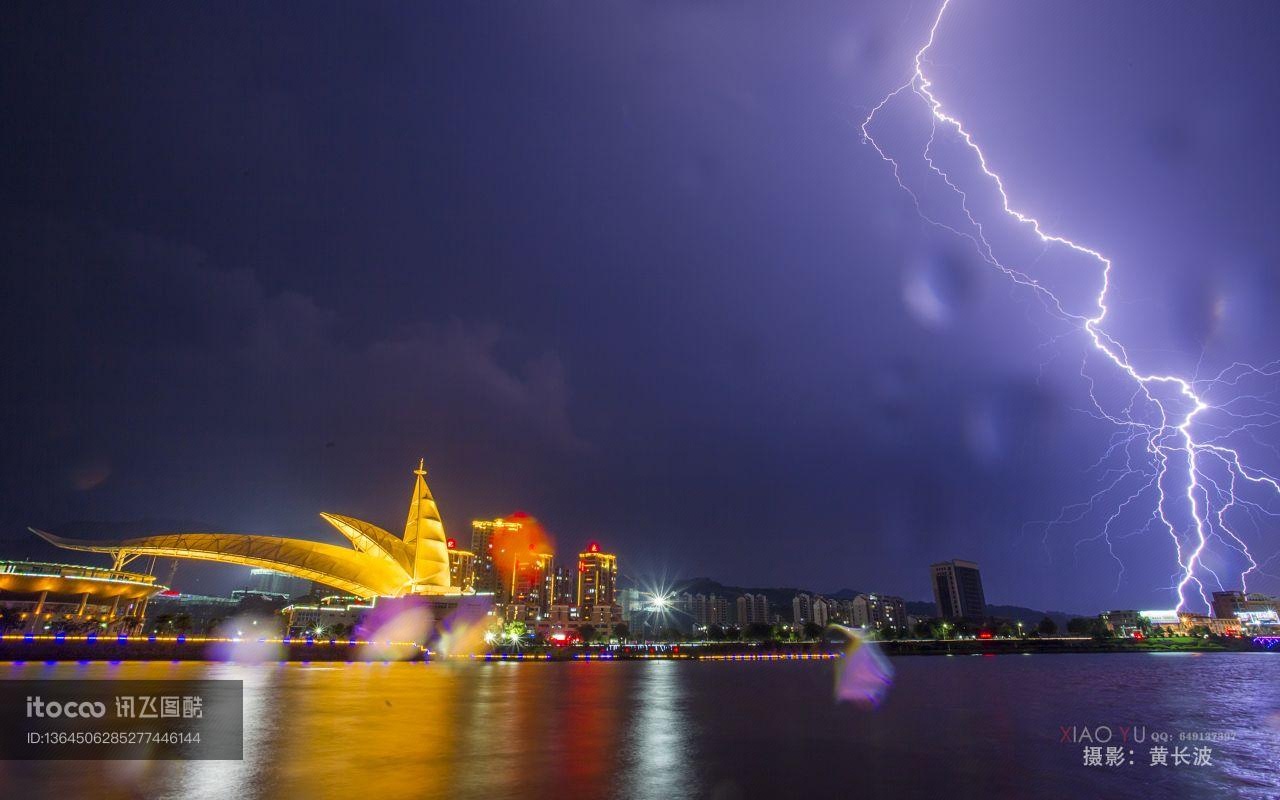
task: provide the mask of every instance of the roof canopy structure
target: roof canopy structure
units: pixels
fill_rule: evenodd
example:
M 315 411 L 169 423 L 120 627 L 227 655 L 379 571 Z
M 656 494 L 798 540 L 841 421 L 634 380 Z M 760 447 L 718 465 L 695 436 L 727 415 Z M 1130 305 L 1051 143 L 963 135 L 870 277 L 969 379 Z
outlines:
M 228 533 L 175 533 L 108 541 L 70 539 L 32 528 L 33 533 L 64 549 L 111 554 L 116 570 L 138 556 L 156 556 L 193 559 L 272 569 L 324 584 L 362 598 L 416 594 L 450 594 L 461 590 L 451 586 L 446 536 L 438 507 L 425 481 L 426 471 L 420 460 L 403 537 L 399 538 L 369 522 L 325 512 L 320 515 L 351 542 L 352 549 L 303 539 Z
M 36 594 L 43 592 L 67 596 L 83 595 L 95 602 L 105 603 L 118 598 L 126 602 L 141 600 L 165 588 L 155 582 L 155 576 L 101 568 L 43 562 L 13 561 L 0 561 L 0 592 Z

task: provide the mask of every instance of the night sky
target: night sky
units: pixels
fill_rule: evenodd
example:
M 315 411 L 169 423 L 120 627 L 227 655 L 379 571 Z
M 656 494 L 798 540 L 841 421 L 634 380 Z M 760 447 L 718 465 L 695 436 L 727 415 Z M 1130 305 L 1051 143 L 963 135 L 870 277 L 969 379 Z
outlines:
M 6 3 L 0 10 L 3 413 L 0 417 L 0 556 L 77 558 L 38 545 L 25 526 L 226 530 L 339 540 L 316 512 L 348 513 L 399 530 L 420 455 L 450 532 L 466 541 L 468 520 L 525 510 L 542 520 L 566 554 L 597 538 L 633 577 L 710 575 L 727 583 L 863 589 L 929 598 L 928 563 L 957 556 L 981 563 L 989 601 L 1077 611 L 1171 606 L 1172 544 L 1155 531 L 1122 540 L 1123 576 L 1085 521 L 1047 531 L 1034 523 L 1095 492 L 1111 426 L 1090 418 L 1081 367 L 1086 347 L 952 239 L 925 225 L 857 129 L 870 106 L 905 79 L 934 14 L 934 3 L 741 3 L 139 4 Z M 1273 156 L 1279 88 L 1272 56 L 1280 15 L 1264 4 L 954 2 L 930 57 L 937 92 L 973 129 L 1023 208 L 1116 259 L 1115 330 L 1144 365 L 1188 373 L 1280 356 L 1274 309 L 1280 294 L 1280 165 Z M 235 585 L 239 572 L 182 568 L 190 592 Z M 1280 463 L 1273 430 L 1254 431 L 1259 463 Z M 1274 526 L 1254 532 L 1263 556 L 1276 552 Z M 1253 588 L 1280 593 L 1280 581 L 1264 577 Z

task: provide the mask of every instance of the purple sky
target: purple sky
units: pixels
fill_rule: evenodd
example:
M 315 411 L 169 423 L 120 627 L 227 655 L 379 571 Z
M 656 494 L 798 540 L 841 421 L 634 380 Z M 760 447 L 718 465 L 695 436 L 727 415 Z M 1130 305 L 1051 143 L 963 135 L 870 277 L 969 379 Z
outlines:
M 355 7 L 304 5 L 116 8 L 12 3 L 0 10 L 0 147 L 6 392 L 0 426 L 0 543 L 6 556 L 47 556 L 24 527 L 146 519 L 240 531 L 332 538 L 316 512 L 345 512 L 395 529 L 404 514 L 416 459 L 425 456 L 449 532 L 466 538 L 466 520 L 524 509 L 540 517 L 568 553 L 592 537 L 621 554 L 626 574 L 711 575 L 728 583 L 867 589 L 928 598 L 928 563 L 957 556 L 981 563 L 989 601 L 1082 611 L 1169 605 L 1173 547 L 1156 531 L 1123 540 L 1124 577 L 1083 523 L 1048 532 L 1032 524 L 1093 493 L 1110 427 L 1088 418 L 1080 364 L 1086 348 L 998 278 L 957 241 L 926 227 L 857 129 L 868 108 L 906 77 L 936 8 L 930 3 L 816 3 L 752 4 L 497 3 Z M 1277 303 L 1276 78 L 1269 52 L 1280 18 L 1266 5 L 953 2 L 930 58 L 936 93 L 971 127 L 1021 207 L 1116 260 L 1114 331 L 1145 366 L 1185 372 L 1280 356 Z M 1264 429 L 1252 444 L 1262 465 L 1279 460 Z M 1276 552 L 1274 528 L 1252 533 L 1264 556 Z M 235 578 L 190 570 L 202 591 Z

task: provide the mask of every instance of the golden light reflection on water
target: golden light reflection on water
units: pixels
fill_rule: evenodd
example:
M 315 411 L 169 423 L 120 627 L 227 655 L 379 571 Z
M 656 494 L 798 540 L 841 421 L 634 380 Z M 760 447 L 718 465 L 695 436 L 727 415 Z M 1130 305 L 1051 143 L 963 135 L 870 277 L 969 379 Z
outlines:
M 73 771 L 49 761 L 20 765 L 11 776 L 0 765 L 0 775 L 57 795 L 77 796 L 87 783 L 101 797 L 225 798 L 230 797 L 336 797 L 369 798 L 479 796 L 508 797 L 530 785 L 557 786 L 593 793 L 611 781 L 612 755 L 618 743 L 624 672 L 607 664 L 423 663 L 294 663 L 238 664 L 135 662 L 112 664 L 99 662 L 83 664 L 0 664 L 4 678 L 113 679 L 227 679 L 244 681 L 244 761 L 81 762 Z

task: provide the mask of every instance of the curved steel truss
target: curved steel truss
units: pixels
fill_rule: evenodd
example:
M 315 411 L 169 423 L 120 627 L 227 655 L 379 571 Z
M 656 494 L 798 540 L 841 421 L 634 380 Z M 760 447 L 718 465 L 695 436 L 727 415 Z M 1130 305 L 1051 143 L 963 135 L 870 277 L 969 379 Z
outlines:
M 98 541 L 64 538 L 31 527 L 32 532 L 57 546 L 71 550 L 110 554 L 118 568 L 139 556 L 157 556 L 194 559 L 272 569 L 318 582 L 362 598 L 459 591 L 451 585 L 446 535 L 437 505 L 425 481 L 426 471 L 420 461 L 403 538 L 398 538 L 373 524 L 346 516 L 324 513 L 320 515 L 350 541 L 353 549 L 303 539 L 227 533 L 174 533 L 127 539 Z

